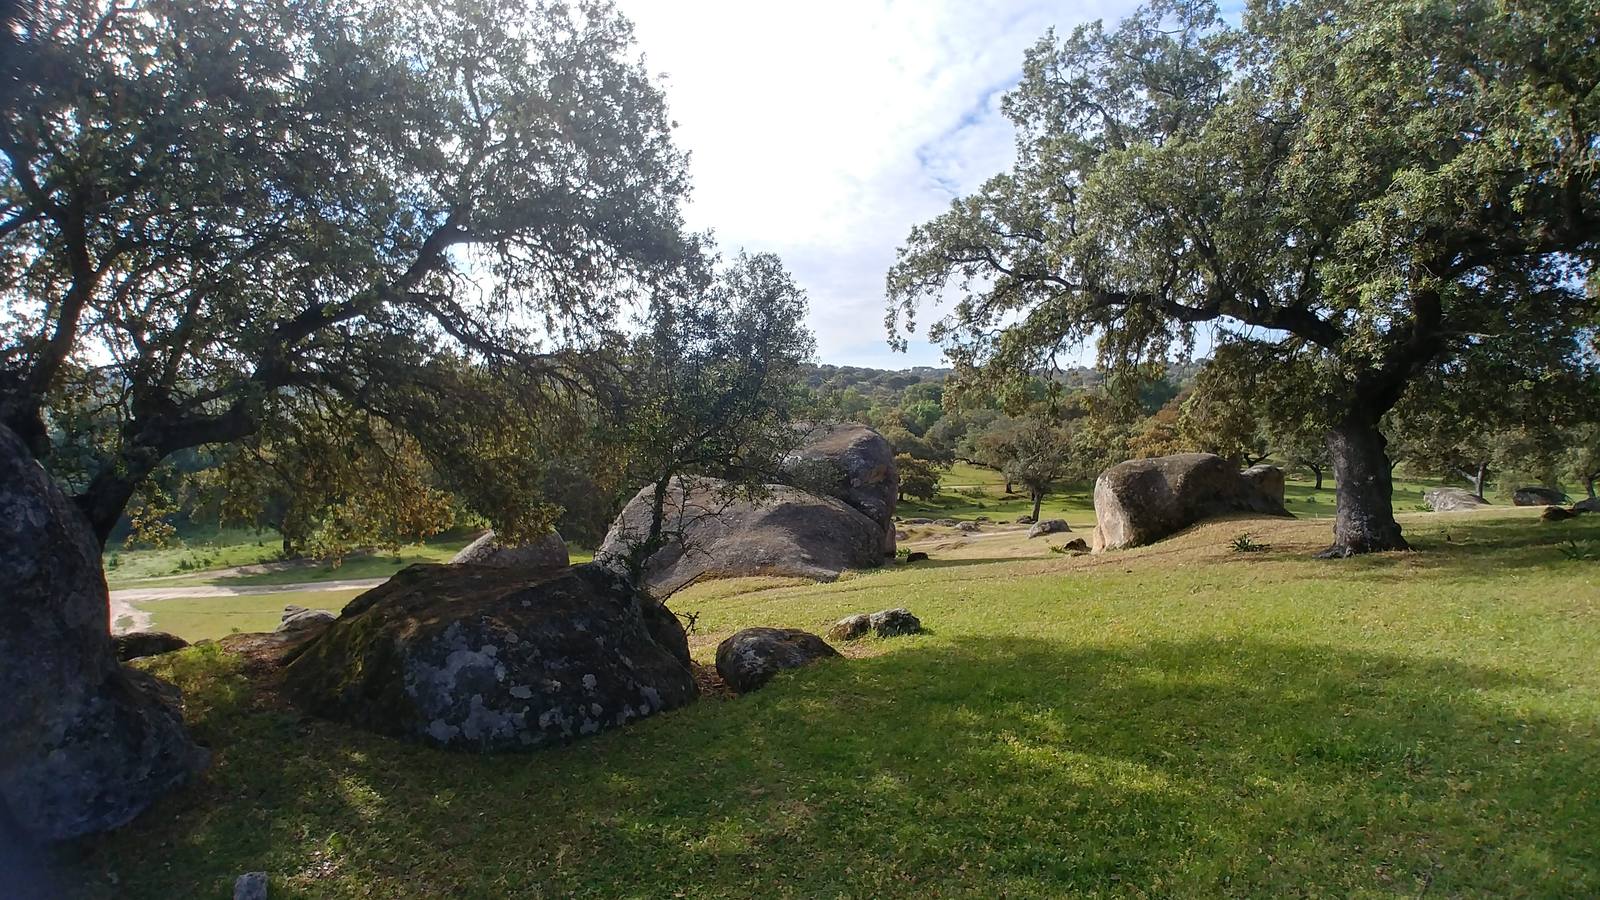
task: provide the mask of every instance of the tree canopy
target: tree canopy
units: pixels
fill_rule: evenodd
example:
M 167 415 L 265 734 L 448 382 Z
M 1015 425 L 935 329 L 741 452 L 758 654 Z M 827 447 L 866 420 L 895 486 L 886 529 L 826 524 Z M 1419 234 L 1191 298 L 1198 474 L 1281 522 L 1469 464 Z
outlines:
M 1373 0 L 1255 0 L 1234 27 L 1206 0 L 1156 0 L 1112 28 L 1093 22 L 1060 39 L 1049 33 L 1026 56 L 1023 79 L 1003 106 L 1017 129 L 1017 163 L 943 215 L 913 230 L 888 278 L 890 333 L 913 328 L 918 309 L 953 291 L 954 307 L 930 329 L 964 377 L 997 380 L 1048 367 L 1060 350 L 1095 339 L 1104 364 L 1116 367 L 1193 349 L 1204 324 L 1252 347 L 1254 363 L 1281 372 L 1327 413 L 1329 447 L 1340 486 L 1332 555 L 1405 547 L 1392 513 L 1388 462 L 1379 422 L 1421 371 L 1447 357 L 1471 366 L 1481 336 L 1516 334 L 1557 342 L 1569 363 L 1581 366 L 1597 318 L 1591 275 L 1600 245 L 1600 60 L 1593 25 L 1600 13 L 1594 0 L 1525 3 Z
M 510 531 L 538 528 L 544 509 L 511 494 L 538 479 L 498 477 L 507 461 L 529 460 L 523 441 L 560 432 L 561 411 L 602 390 L 604 352 L 622 344 L 620 312 L 681 272 L 700 251 L 679 221 L 687 181 L 660 93 L 632 52 L 631 28 L 607 2 L 466 0 L 386 4 L 357 0 L 237 0 L 223 4 L 40 1 L 11 48 L 0 129 L 0 421 L 22 435 L 48 465 L 56 453 L 89 462 L 76 497 L 103 541 L 140 484 L 166 458 L 183 448 L 234 441 L 258 431 L 277 405 L 311 403 L 374 415 L 414 441 L 442 477 Z

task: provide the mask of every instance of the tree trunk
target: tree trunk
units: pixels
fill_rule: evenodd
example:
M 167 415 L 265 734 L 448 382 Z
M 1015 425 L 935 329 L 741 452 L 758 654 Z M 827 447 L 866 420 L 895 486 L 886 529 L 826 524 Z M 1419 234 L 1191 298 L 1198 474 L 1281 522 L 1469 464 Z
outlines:
M 140 466 L 132 469 L 121 466 L 112 466 L 95 477 L 84 491 L 72 498 L 85 516 L 102 550 L 111 533 L 121 518 L 129 502 L 143 480 L 154 468 Z
M 1475 494 L 1479 500 L 1486 500 L 1484 495 L 1487 476 L 1488 472 L 1486 464 L 1480 463 L 1476 470 L 1474 478 Z
M 1596 481 L 1600 478 L 1600 474 L 1592 474 L 1587 476 L 1585 481 L 1588 497 L 1592 499 L 1596 497 Z
M 1307 467 L 1313 473 L 1315 481 L 1314 487 L 1314 491 L 1321 491 L 1323 488 L 1323 468 L 1320 464 L 1310 463 L 1306 463 Z
M 1043 492 L 1039 491 L 1032 491 L 1033 507 L 1032 516 L 1036 524 L 1039 521 L 1043 496 Z
M 1337 484 L 1337 512 L 1334 544 L 1320 555 L 1325 558 L 1340 558 L 1370 552 L 1410 549 L 1393 514 L 1391 468 L 1386 452 L 1387 441 L 1377 426 L 1377 417 L 1357 409 L 1332 428 L 1327 437 Z
M 1008 480 L 1005 485 L 1005 493 L 1010 494 L 1014 492 L 1013 489 L 1014 485 L 1012 481 Z

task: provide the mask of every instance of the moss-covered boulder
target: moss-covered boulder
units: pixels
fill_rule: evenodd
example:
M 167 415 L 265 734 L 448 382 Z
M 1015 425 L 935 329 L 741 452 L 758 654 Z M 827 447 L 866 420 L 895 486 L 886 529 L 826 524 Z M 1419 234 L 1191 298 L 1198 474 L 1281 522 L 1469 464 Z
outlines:
M 414 565 L 348 604 L 334 624 L 295 654 L 283 672 L 287 695 L 310 712 L 384 734 L 415 739 L 447 748 L 486 751 L 528 750 L 561 743 L 689 703 L 697 696 L 684 631 L 672 613 L 629 586 L 623 578 L 599 566 L 585 565 L 542 576 L 497 567 L 458 565 Z

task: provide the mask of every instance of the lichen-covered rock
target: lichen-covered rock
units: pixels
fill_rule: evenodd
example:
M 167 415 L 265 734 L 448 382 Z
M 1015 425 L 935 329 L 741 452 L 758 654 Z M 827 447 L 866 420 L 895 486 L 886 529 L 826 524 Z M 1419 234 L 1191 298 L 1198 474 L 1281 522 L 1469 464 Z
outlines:
M 111 643 L 108 595 L 101 568 L 99 547 L 82 517 L 12 432 L 0 425 L 0 741 L 0 802 L 30 840 L 54 841 L 115 828 L 131 820 L 164 793 L 188 780 L 207 761 L 207 753 L 192 743 L 183 726 L 177 689 L 116 660 Z
M 819 637 L 803 630 L 760 627 L 737 632 L 719 644 L 716 654 L 717 671 L 727 685 L 739 694 L 759 689 L 780 671 L 804 667 L 822 659 L 841 656 L 838 652 Z
M 1213 454 L 1193 453 L 1128 461 L 1109 468 L 1096 480 L 1094 495 L 1097 523 L 1094 533 L 1095 550 L 1118 549 L 1151 543 L 1210 517 L 1233 512 L 1250 512 L 1265 515 L 1292 517 L 1284 506 L 1282 473 L 1273 467 L 1256 467 L 1243 474 L 1233 464 Z
M 827 634 L 828 639 L 846 641 L 855 640 L 869 633 L 872 629 L 871 617 L 867 614 L 855 614 L 841 619 L 832 626 Z
M 1014 520 L 1016 524 L 1023 524 L 1030 525 L 1035 524 L 1034 516 L 1025 514 L 1020 516 L 1019 516 Z
M 950 518 L 943 518 L 934 521 L 933 524 L 942 527 L 953 528 L 958 526 L 958 521 Z
M 336 622 L 299 652 L 285 668 L 283 682 L 288 695 L 308 712 L 393 736 L 412 738 L 447 748 L 486 751 L 526 750 L 561 743 L 690 703 L 696 695 L 683 628 L 669 611 L 632 588 L 616 573 L 589 563 L 540 577 L 509 569 L 472 565 L 413 565 L 347 605 Z
M 1064 519 L 1051 519 L 1041 521 L 1031 527 L 1026 535 L 1030 539 L 1051 534 L 1071 531 L 1069 524 Z
M 1090 552 L 1090 545 L 1082 538 L 1076 538 L 1061 546 L 1062 551 L 1070 553 L 1086 553 Z
M 268 877 L 266 872 L 247 872 L 239 876 L 235 882 L 233 892 L 233 900 L 268 900 Z
M 1476 510 L 1489 504 L 1469 491 L 1454 487 L 1442 487 L 1426 491 L 1423 496 L 1425 502 L 1434 512 L 1446 512 Z
M 893 557 L 896 549 L 893 521 L 899 493 L 899 480 L 892 445 L 875 430 L 859 423 L 818 427 L 807 435 L 805 443 L 790 455 L 785 467 L 796 475 L 802 487 L 817 490 L 842 501 L 871 519 L 883 535 L 882 554 Z
M 488 531 L 452 557 L 451 564 L 472 564 L 532 571 L 549 571 L 567 567 L 570 563 L 569 551 L 566 543 L 559 533 L 553 532 L 527 544 L 517 545 L 505 545 L 498 542 L 494 531 Z
M 134 659 L 174 652 L 189 646 L 189 642 L 181 637 L 166 632 L 150 631 L 148 632 L 135 632 L 113 636 L 111 640 L 113 654 L 117 660 L 124 662 Z
M 882 564 L 882 535 L 876 523 L 842 501 L 781 485 L 767 485 L 765 495 L 755 501 L 738 496 L 727 483 L 714 479 L 672 479 L 665 499 L 668 528 L 678 536 L 645 562 L 645 584 L 653 596 L 664 597 L 701 579 L 767 575 L 833 581 L 846 569 L 872 568 Z M 649 533 L 654 491 L 647 486 L 630 501 L 613 524 L 595 558 L 621 572 L 628 552 Z
M 1515 506 L 1559 506 L 1566 502 L 1566 495 L 1561 491 L 1546 487 L 1531 486 L 1517 489 L 1513 494 L 1513 501 Z
M 873 613 L 869 618 L 872 630 L 880 637 L 890 637 L 915 634 L 922 632 L 920 620 L 906 608 L 894 608 Z
M 275 630 L 280 633 L 290 633 L 306 631 L 319 631 L 333 624 L 337 617 L 332 611 L 321 609 L 310 609 L 293 604 L 285 606 L 280 623 Z
M 956 526 L 958 531 L 969 533 L 977 532 L 981 530 L 980 524 L 974 521 L 959 521 Z

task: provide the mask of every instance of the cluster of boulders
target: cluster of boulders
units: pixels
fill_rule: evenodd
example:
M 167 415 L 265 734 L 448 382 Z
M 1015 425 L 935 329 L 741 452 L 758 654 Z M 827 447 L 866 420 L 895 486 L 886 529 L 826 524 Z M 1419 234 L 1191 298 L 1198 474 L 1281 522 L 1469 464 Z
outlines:
M 1096 481 L 1093 495 L 1097 521 L 1092 543 L 1096 551 L 1140 546 L 1164 538 L 1205 519 L 1236 512 L 1292 518 L 1284 505 L 1284 474 L 1278 467 L 1259 465 L 1242 472 L 1230 462 L 1214 454 L 1192 453 L 1127 461 L 1105 470 Z
M 840 657 L 839 652 L 817 635 L 798 629 L 759 627 L 742 630 L 721 642 L 716 651 L 716 670 L 727 686 L 740 694 L 761 688 L 781 671 L 804 667 L 821 660 Z M 921 633 L 923 629 L 920 620 L 906 608 L 896 608 L 869 614 L 857 614 L 840 619 L 829 631 L 828 636 L 834 640 L 853 641 L 872 633 L 884 638 Z
M 873 633 L 883 638 L 921 633 L 923 629 L 920 620 L 906 608 L 895 608 L 869 614 L 865 613 L 854 614 L 841 619 L 830 628 L 828 637 L 837 640 L 852 641 Z

